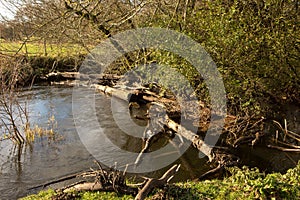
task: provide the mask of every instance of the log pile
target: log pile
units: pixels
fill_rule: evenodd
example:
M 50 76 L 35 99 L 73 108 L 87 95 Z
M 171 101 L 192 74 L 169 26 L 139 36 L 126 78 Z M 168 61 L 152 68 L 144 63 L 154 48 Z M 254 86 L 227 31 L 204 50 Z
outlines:
M 52 72 L 50 73 L 45 75 L 45 76 L 39 78 L 42 80 L 48 82 L 52 84 L 60 84 L 63 82 L 73 81 L 75 80 L 86 81 L 90 83 L 95 83 L 104 85 L 113 86 L 118 80 L 122 78 L 123 77 L 118 75 L 112 74 L 84 74 L 77 72 Z M 73 84 L 75 83 L 70 83 Z
M 96 191 L 115 192 L 118 194 L 135 196 L 135 200 L 141 200 L 145 199 L 152 190 L 156 188 L 160 188 L 166 184 L 169 183 L 179 169 L 181 165 L 175 165 L 165 172 L 161 177 L 157 179 L 153 178 L 141 177 L 145 180 L 143 182 L 136 184 L 127 184 L 125 180 L 125 176 L 126 172 L 121 172 L 117 170 L 112 168 L 108 169 L 103 169 L 99 162 L 95 161 L 99 167 L 97 170 L 93 170 L 86 172 L 76 174 L 38 186 L 30 189 L 42 187 L 67 180 L 72 178 L 81 177 L 82 180 L 78 182 L 72 184 L 56 190 L 56 195 L 51 199 L 55 200 L 72 199 L 80 197 L 73 192 Z
M 180 116 L 181 112 L 179 107 L 175 100 L 167 99 L 163 97 L 159 97 L 156 95 L 152 95 L 152 92 L 147 91 L 143 88 L 141 89 L 137 88 L 129 90 L 127 89 L 122 89 L 106 86 L 95 84 L 92 85 L 97 91 L 102 92 L 108 95 L 113 95 L 113 96 L 123 100 L 128 101 L 128 98 L 131 97 L 136 96 L 136 99 L 142 99 L 150 104 L 149 109 L 153 106 L 159 107 L 160 110 L 166 110 L 166 115 L 160 117 L 158 121 L 166 126 L 177 134 L 191 142 L 197 149 L 206 155 L 211 162 L 213 159 L 212 148 L 201 139 L 198 135 L 187 129 L 173 120 L 168 115 L 176 116 Z

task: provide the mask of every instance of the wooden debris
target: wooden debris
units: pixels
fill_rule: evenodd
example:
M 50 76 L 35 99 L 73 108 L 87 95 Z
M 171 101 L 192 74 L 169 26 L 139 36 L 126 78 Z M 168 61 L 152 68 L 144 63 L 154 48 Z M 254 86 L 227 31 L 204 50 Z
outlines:
M 148 179 L 145 185 L 138 193 L 135 198 L 135 200 L 141 200 L 145 199 L 150 192 L 155 188 L 159 188 L 169 182 L 174 176 L 176 172 L 178 172 L 180 165 L 175 165 L 169 169 L 162 177 L 158 179 L 154 179 L 152 178 Z
M 106 170 L 102 169 L 101 165 L 98 162 L 99 170 L 95 170 L 87 172 L 81 173 L 79 176 L 83 178 L 88 177 L 93 177 L 95 182 L 89 182 L 82 180 L 60 189 L 56 190 L 57 195 L 53 199 L 59 200 L 69 196 L 70 192 L 75 191 L 79 192 L 86 191 L 98 191 L 115 192 L 121 194 L 125 194 L 135 196 L 135 200 L 141 200 L 145 199 L 148 194 L 155 188 L 161 187 L 168 183 L 174 176 L 179 169 L 181 165 L 175 165 L 165 172 L 165 173 L 162 177 L 158 179 L 152 178 L 145 178 L 145 182 L 133 185 L 127 185 L 125 181 L 125 173 L 121 173 L 121 172 L 114 169 Z M 55 183 L 66 180 L 62 178 L 52 183 Z M 76 177 L 78 176 L 76 173 Z
M 275 149 L 286 152 L 299 152 L 300 154 L 300 149 L 296 149 L 292 148 L 294 149 L 288 148 L 286 148 L 278 146 L 271 145 L 267 145 L 267 147 Z
M 212 148 L 207 144 L 196 134 L 182 126 L 174 121 L 167 115 L 163 116 L 160 116 L 158 121 L 174 131 L 179 135 L 192 142 L 195 147 L 206 155 L 209 159 L 211 161 L 213 160 L 213 156 L 211 152 Z M 140 94 L 138 90 L 126 90 L 116 89 L 111 87 L 99 85 L 94 84 L 92 87 L 93 87 L 97 90 L 102 92 L 106 94 L 112 95 L 122 100 L 128 101 L 128 98 L 133 95 L 139 96 L 139 94 Z M 158 107 L 162 110 L 168 110 L 165 105 L 165 101 L 160 102 L 160 98 L 156 98 L 156 102 L 152 102 L 152 106 L 154 105 Z M 140 96 L 144 97 L 144 94 Z M 143 99 L 146 100 L 148 99 Z
M 58 82 L 70 80 L 77 80 L 75 79 L 82 81 L 88 81 L 92 83 L 101 84 L 112 85 L 116 82 L 122 78 L 123 77 L 118 75 L 112 74 L 85 74 L 77 72 L 52 72 L 42 77 L 41 78 L 41 79 L 46 81 L 53 82 Z

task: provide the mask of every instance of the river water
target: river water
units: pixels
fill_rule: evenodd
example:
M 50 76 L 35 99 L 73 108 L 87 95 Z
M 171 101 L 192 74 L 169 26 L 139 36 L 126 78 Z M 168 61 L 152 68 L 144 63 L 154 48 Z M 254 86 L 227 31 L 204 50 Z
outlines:
M 0 199 L 15 199 L 37 191 L 35 190 L 28 190 L 28 188 L 51 181 L 69 174 L 75 173 L 90 169 L 90 167 L 95 167 L 94 158 L 82 143 L 75 126 L 72 110 L 72 95 L 73 89 L 64 87 L 37 86 L 29 90 L 24 90 L 21 94 L 20 101 L 27 101 L 30 112 L 30 120 L 32 125 L 36 124 L 41 127 L 55 130 L 55 139 L 50 139 L 46 137 L 36 137 L 33 145 L 27 145 L 20 149 L 12 144 L 12 142 L 7 140 L 0 142 Z M 112 120 L 110 97 L 103 95 L 96 95 L 96 106 L 100 113 L 99 114 L 101 125 L 106 127 L 107 134 L 114 135 L 115 140 L 120 142 L 132 151 L 139 152 L 141 147 L 141 141 L 136 139 L 130 143 L 124 134 Z M 197 159 L 197 152 L 191 147 L 184 155 L 186 163 L 194 165 L 194 170 L 192 173 L 189 166 L 182 167 L 176 179 L 179 179 L 191 177 L 195 178 L 197 174 L 203 174 L 209 167 L 205 159 Z M 153 173 L 148 173 L 149 176 L 158 176 L 164 172 L 169 166 L 160 171 Z M 139 120 L 139 125 L 144 126 L 147 122 Z M 54 115 L 54 123 L 49 125 L 49 119 L 53 118 Z M 89 111 L 83 111 L 82 115 L 87 115 Z M 122 116 L 119 116 L 119 121 L 122 121 Z M 127 106 L 123 101 L 118 102 Z M 195 166 L 204 166 L 199 168 Z

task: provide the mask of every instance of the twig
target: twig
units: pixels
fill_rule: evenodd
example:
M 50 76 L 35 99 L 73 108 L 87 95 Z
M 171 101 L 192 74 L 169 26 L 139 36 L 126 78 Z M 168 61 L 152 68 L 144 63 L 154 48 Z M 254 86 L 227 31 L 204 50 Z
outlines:
M 287 122 L 285 118 L 284 121 L 284 135 L 285 133 L 283 141 L 285 142 L 286 141 L 286 137 L 288 133 L 287 128 Z
M 299 135 L 293 132 L 288 130 L 287 127 L 287 123 L 286 119 L 284 122 L 285 126 L 284 129 L 281 124 L 278 122 L 274 120 L 273 121 L 281 130 L 282 132 L 283 130 L 284 136 L 283 141 L 287 140 L 286 139 L 286 136 L 288 136 L 298 141 L 299 142 L 300 142 L 300 138 L 299 137 L 298 139 Z M 279 131 L 277 131 L 276 134 L 278 134 L 277 132 Z
M 296 149 L 300 149 L 300 146 L 289 144 L 284 142 L 278 141 L 274 141 L 277 143 L 291 147 Z
M 290 149 L 277 146 L 269 145 L 267 145 L 267 147 L 272 148 L 286 152 L 300 152 L 300 149 Z
M 224 167 L 224 165 L 219 164 L 218 166 L 206 172 L 199 177 L 199 180 L 203 180 L 204 179 L 208 176 L 213 174 L 220 170 L 222 170 Z

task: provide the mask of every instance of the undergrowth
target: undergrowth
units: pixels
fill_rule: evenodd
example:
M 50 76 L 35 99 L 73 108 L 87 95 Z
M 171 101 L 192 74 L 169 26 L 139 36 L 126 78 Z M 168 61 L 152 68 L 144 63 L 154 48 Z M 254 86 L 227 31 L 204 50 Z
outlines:
M 182 182 L 166 186 L 161 189 L 157 189 L 146 199 L 187 199 L 185 200 L 194 199 L 235 199 L 298 199 L 300 196 L 300 161 L 295 168 L 288 170 L 286 174 L 275 173 L 267 174 L 260 172 L 257 168 L 249 169 L 248 167 L 244 167 L 241 169 L 236 167 L 228 168 L 232 176 L 225 178 L 222 180 L 209 180 L 196 182 L 192 181 Z M 132 196 L 122 195 L 112 192 L 82 192 L 78 193 L 71 193 L 67 195 L 76 199 L 132 199 Z M 23 200 L 50 199 L 56 194 L 54 190 L 50 189 L 46 191 L 41 191 L 38 195 L 33 195 L 23 198 Z

